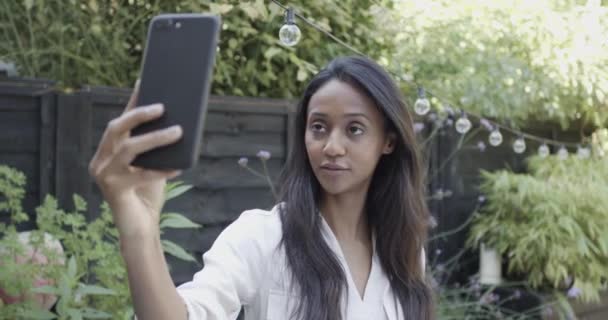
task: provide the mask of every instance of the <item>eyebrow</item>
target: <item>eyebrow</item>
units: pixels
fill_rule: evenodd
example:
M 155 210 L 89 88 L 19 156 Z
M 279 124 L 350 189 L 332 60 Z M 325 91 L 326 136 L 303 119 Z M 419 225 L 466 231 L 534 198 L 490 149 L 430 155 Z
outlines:
M 362 117 L 368 120 L 369 121 L 371 121 L 368 116 L 363 113 L 348 113 L 344 115 L 346 116 L 344 117 Z M 319 112 L 312 112 L 310 115 L 310 116 L 314 116 L 322 118 L 327 118 L 328 116 L 327 114 Z

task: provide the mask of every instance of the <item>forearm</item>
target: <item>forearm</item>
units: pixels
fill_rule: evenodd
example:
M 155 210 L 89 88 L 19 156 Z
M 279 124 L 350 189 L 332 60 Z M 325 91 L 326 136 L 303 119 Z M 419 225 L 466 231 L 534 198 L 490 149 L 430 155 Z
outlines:
M 121 239 L 121 252 L 127 267 L 129 284 L 136 314 L 139 320 L 173 319 L 187 319 L 187 312 L 186 307 L 182 299 L 178 294 L 170 275 L 164 256 L 159 235 L 154 236 L 142 237 L 139 239 Z

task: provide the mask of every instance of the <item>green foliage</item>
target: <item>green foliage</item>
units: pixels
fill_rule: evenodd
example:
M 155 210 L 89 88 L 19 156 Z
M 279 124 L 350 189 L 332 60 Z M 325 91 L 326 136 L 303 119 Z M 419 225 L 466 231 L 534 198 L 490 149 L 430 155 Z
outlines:
M 28 217 L 22 210 L 21 203 L 24 195 L 25 177 L 22 173 L 8 167 L 0 166 L 0 213 L 10 212 L 9 223 L 0 223 L 0 256 L 3 263 L 0 273 L 0 287 L 8 291 L 11 295 L 16 296 L 23 292 L 56 294 L 59 298 L 56 309 L 56 314 L 35 308 L 30 301 L 3 306 L 0 312 L 0 318 L 53 319 L 109 318 L 116 319 L 130 319 L 133 314 L 126 270 L 120 251 L 118 233 L 112 222 L 112 214 L 107 204 L 103 202 L 99 216 L 91 221 L 84 219 L 88 204 L 80 197 L 74 194 L 73 203 L 75 209 L 70 213 L 59 208 L 56 199 L 48 195 L 36 211 L 36 220 L 38 229 L 32 232 L 32 245 L 52 261 L 59 259 L 57 253 L 44 247 L 42 233 L 46 232 L 61 242 L 67 259 L 67 267 L 60 264 L 39 265 L 34 263 L 18 264 L 14 262 L 12 257 L 23 254 L 26 248 L 19 242 L 15 222 L 27 221 Z M 161 233 L 168 228 L 197 228 L 201 226 L 176 213 L 161 213 Z M 187 261 L 196 261 L 193 257 L 177 244 L 162 239 L 165 252 Z M 168 183 L 165 199 L 172 199 L 188 191 L 192 187 L 179 183 Z M 54 280 L 55 285 L 51 285 L 32 289 L 32 278 L 41 277 Z
M 397 56 L 391 61 L 391 68 L 400 72 L 400 76 L 434 89 L 445 101 L 433 100 L 435 107 L 441 109 L 444 102 L 485 116 L 510 119 L 523 126 L 538 120 L 558 122 L 565 128 L 574 120 L 590 126 L 600 126 L 608 124 L 608 47 L 606 41 L 608 30 L 608 7 L 593 1 L 553 0 L 530 1 L 520 0 L 485 1 L 481 0 L 435 1 L 406 0 L 398 2 L 397 9 L 387 13 L 393 20 L 385 25 L 399 44 Z
M 131 87 L 139 72 L 147 26 L 152 16 L 164 12 L 212 12 L 222 15 L 223 25 L 214 77 L 213 91 L 217 94 L 288 98 L 299 95 L 304 82 L 321 66 L 335 56 L 350 53 L 319 32 L 298 21 L 303 34 L 301 42 L 294 48 L 285 47 L 278 41 L 278 31 L 283 23 L 283 10 L 270 1 L 202 0 L 135 0 L 126 2 L 90 0 L 85 2 L 71 0 L 67 1 L 3 1 L 0 7 L 0 60 L 14 61 L 23 75 L 57 80 L 64 86 L 73 87 L 85 84 Z M 371 10 L 377 2 L 390 6 L 391 1 L 346 0 L 337 2 L 318 0 L 288 2 L 300 12 L 346 41 L 375 58 L 390 57 L 393 46 L 387 35 L 380 32 Z
M 534 287 L 545 287 L 562 288 L 569 278 L 575 280 L 575 286 L 582 291 L 582 298 L 587 301 L 598 299 L 598 291 L 606 287 L 608 264 L 608 184 L 608 162 L 599 157 L 582 161 L 573 156 L 564 161 L 553 157 L 544 159 L 536 157 L 529 159 L 530 174 L 517 174 L 504 170 L 492 173 L 482 172 L 483 181 L 479 189 L 486 194 L 488 202 L 477 214 L 471 228 L 468 245 L 477 245 L 482 242 L 495 248 L 508 259 L 508 271 L 526 275 L 528 282 Z

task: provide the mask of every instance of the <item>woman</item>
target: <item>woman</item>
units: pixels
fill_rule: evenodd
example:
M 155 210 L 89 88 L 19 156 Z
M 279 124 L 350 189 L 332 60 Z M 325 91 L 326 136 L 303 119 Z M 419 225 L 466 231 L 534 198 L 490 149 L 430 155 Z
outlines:
M 131 128 L 162 115 L 162 105 L 133 109 L 135 92 L 122 116 L 110 122 L 89 168 L 113 211 L 115 223 L 120 233 L 121 251 L 126 262 L 136 314 L 142 319 L 235 319 L 243 306 L 246 319 L 380 319 L 432 319 L 432 297 L 424 279 L 424 251 L 429 215 L 424 199 L 424 176 L 410 116 L 400 92 L 388 74 L 374 62 L 361 57 L 337 58 L 314 77 L 307 87 L 298 108 L 294 149 L 289 156 L 281 181 L 281 203 L 270 211 L 254 210 L 246 211 L 221 234 L 203 258 L 205 266 L 192 280 L 176 289 L 167 270 L 160 242 L 158 225 L 165 181 L 178 175 L 177 171 L 165 172 L 145 170 L 128 166 L 136 155 L 156 147 L 173 143 L 181 137 L 181 128 L 170 128 L 141 136 L 129 137 Z

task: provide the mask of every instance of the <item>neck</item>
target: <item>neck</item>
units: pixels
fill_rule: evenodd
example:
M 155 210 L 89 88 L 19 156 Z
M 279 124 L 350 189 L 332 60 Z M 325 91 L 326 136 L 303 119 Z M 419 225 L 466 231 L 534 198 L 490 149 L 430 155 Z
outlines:
M 354 240 L 367 242 L 370 238 L 370 231 L 365 210 L 366 192 L 351 193 L 338 195 L 331 195 L 325 194 L 321 202 L 321 212 L 324 218 L 332 230 L 338 240 L 352 241 Z

